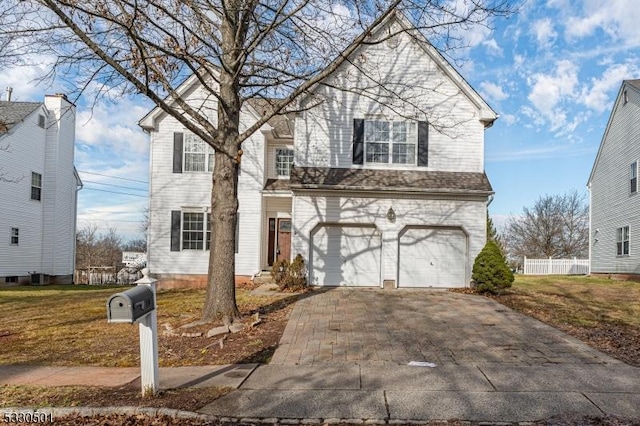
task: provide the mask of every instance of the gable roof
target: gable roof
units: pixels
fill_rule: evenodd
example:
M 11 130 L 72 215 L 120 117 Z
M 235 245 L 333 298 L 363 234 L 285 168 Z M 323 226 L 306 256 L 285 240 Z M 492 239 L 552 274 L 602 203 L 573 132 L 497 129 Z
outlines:
M 28 116 L 38 108 L 43 105 L 43 103 L 33 102 L 24 102 L 0 101 L 0 135 L 4 134 L 17 124 L 23 121 Z
M 395 19 L 405 32 L 410 32 L 419 45 L 444 73 L 466 96 L 478 109 L 480 118 L 486 127 L 490 127 L 499 116 L 491 107 L 466 80 L 427 39 L 410 21 L 402 12 L 395 10 L 382 21 L 373 30 L 371 34 L 381 31 Z M 276 134 L 288 137 L 286 130 L 291 124 L 287 122 L 293 117 L 289 114 L 282 114 L 270 119 L 267 124 L 272 127 Z M 143 129 L 148 130 L 154 127 L 154 123 L 164 112 L 161 108 L 156 107 L 137 122 Z M 246 100 L 250 107 L 249 110 L 260 117 L 265 105 L 271 108 L 269 100 L 253 98 Z M 189 77 L 176 88 L 176 93 L 181 96 L 198 85 L 198 80 L 195 74 Z M 320 83 L 317 83 L 308 90 L 313 91 Z M 213 72 L 217 72 L 217 66 L 213 65 Z M 334 62 L 342 56 L 338 55 Z M 166 96 L 165 100 L 170 99 Z
M 619 105 L 622 100 L 625 88 L 629 88 L 639 93 L 640 95 L 640 79 L 635 79 L 631 80 L 623 80 L 617 96 L 613 106 L 606 126 L 600 144 L 596 157 L 593 164 L 592 169 L 587 182 L 587 186 L 589 187 L 594 176 L 596 168 L 602 153 L 604 144 L 607 138 L 613 119 L 615 113 Z

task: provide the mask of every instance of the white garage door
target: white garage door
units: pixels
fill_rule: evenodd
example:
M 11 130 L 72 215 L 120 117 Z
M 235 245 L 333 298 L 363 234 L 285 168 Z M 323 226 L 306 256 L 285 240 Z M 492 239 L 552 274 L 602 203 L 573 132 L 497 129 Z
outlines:
M 435 228 L 410 228 L 400 237 L 399 258 L 399 271 L 398 286 L 403 287 L 464 287 L 466 283 L 467 247 L 467 237 L 461 229 Z
M 326 286 L 379 286 L 380 282 L 381 238 L 379 231 L 373 226 L 345 226 L 328 225 L 318 228 L 312 238 L 312 260 L 311 281 L 313 285 Z

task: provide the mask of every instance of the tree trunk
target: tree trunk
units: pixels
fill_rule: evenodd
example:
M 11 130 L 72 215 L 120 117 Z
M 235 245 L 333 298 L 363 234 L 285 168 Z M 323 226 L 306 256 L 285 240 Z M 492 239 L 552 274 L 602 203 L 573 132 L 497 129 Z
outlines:
M 203 313 L 203 320 L 221 319 L 228 325 L 240 316 L 235 297 L 235 255 L 238 202 L 238 166 L 241 154 L 238 142 L 241 102 L 239 92 L 238 72 L 241 64 L 238 59 L 241 54 L 241 40 L 236 38 L 239 21 L 240 2 L 231 1 L 226 4 L 227 10 L 221 23 L 222 53 L 219 80 L 220 89 L 217 112 L 218 126 L 215 138 L 219 146 L 223 147 L 224 151 L 216 151 L 211 199 L 211 238 L 207 293 Z
M 235 291 L 235 240 L 238 202 L 237 197 L 237 166 L 234 159 L 223 153 L 216 152 L 215 157 L 215 163 L 213 177 L 211 213 L 211 227 L 212 225 L 207 291 L 202 319 L 206 321 L 221 319 L 228 324 L 233 322 L 240 314 L 236 304 Z

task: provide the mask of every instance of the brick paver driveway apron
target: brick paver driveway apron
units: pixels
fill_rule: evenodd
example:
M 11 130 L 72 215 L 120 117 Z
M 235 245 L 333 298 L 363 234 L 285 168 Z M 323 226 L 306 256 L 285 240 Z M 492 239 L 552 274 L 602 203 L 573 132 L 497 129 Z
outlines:
M 439 290 L 397 290 L 336 288 L 326 291 L 316 291 L 296 303 L 278 348 L 272 360 L 272 364 L 298 364 L 307 365 L 332 363 L 377 364 L 406 364 L 412 361 L 425 361 L 440 364 L 468 364 L 505 363 L 528 365 L 555 363 L 623 364 L 618 361 L 582 343 L 566 334 L 529 317 L 518 313 L 488 298 Z

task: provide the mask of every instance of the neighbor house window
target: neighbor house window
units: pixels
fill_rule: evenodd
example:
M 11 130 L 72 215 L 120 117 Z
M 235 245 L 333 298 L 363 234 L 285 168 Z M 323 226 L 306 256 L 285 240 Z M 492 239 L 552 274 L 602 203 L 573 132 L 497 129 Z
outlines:
M 626 227 L 617 228 L 617 256 L 629 255 L 629 226 L 624 226 Z
M 38 173 L 32 172 L 31 187 L 31 199 L 40 201 L 41 199 L 42 179 L 42 175 Z
M 290 149 L 285 149 L 277 148 L 275 158 L 276 175 L 279 177 L 287 177 L 290 175 L 290 171 L 293 164 L 294 151 Z
M 638 163 L 637 161 L 633 161 L 635 162 L 631 163 L 630 170 L 630 192 L 633 193 L 637 192 L 637 181 Z
M 13 245 L 19 245 L 19 228 L 11 228 L 10 240 L 10 244 Z
M 628 103 L 628 94 L 626 90 L 624 91 L 623 92 L 623 105 Z
M 417 123 L 408 121 L 396 121 L 366 120 L 364 124 L 364 137 L 366 156 L 366 162 L 373 163 L 415 164 L 417 139 Z
M 42 128 L 46 127 L 45 126 L 45 116 L 41 114 L 39 114 L 38 117 L 38 126 Z
M 184 158 L 184 172 L 198 172 L 213 171 L 214 155 L 211 149 L 203 140 L 192 134 L 184 134 L 184 148 L 183 152 Z

